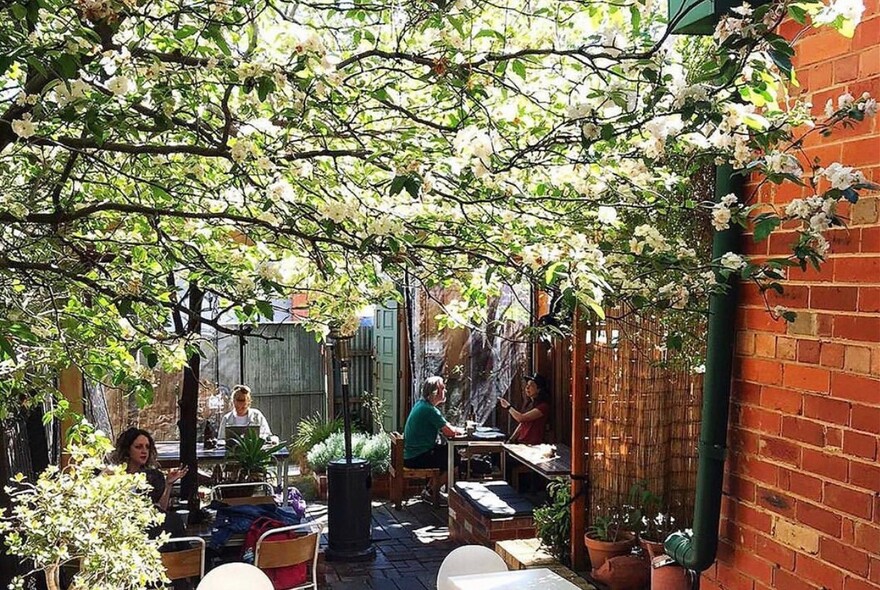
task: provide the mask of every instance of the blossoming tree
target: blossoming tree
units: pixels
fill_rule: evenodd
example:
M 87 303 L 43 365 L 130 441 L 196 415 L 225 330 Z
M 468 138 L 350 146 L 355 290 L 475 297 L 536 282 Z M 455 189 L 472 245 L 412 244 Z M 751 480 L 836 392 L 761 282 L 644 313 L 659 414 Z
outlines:
M 859 172 L 837 162 L 808 162 L 799 157 L 805 134 L 826 132 L 877 112 L 873 98 L 844 96 L 821 113 L 785 93 L 794 81 L 791 44 L 774 31 L 784 17 L 851 35 L 863 9 L 851 0 L 778 1 L 753 9 L 745 5 L 722 18 L 712 38 L 683 38 L 670 34 L 681 14 L 669 15 L 655 0 L 487 2 L 436 0 L 339 2 L 250 0 L 17 0 L 0 4 L 0 388 L 0 409 L 34 389 L 51 390 L 50 369 L 76 363 L 92 378 L 145 393 L 150 377 L 137 358 L 179 369 L 194 348 L 185 331 L 169 328 L 169 313 L 227 330 L 218 314 L 233 312 L 245 323 L 271 314 L 270 299 L 294 292 L 309 293 L 311 324 L 319 330 L 365 303 L 393 297 L 399 285 L 457 285 L 462 299 L 447 311 L 455 322 L 479 322 L 482 304 L 505 285 L 531 280 L 599 313 L 612 304 L 703 313 L 702 298 L 732 273 L 774 290 L 790 265 L 818 264 L 829 249 L 821 231 L 840 223 L 835 204 L 868 186 Z M 729 195 L 714 204 L 695 191 L 696 173 L 714 164 L 730 164 L 743 173 L 761 173 L 766 183 L 803 183 L 815 193 L 780 210 L 756 208 L 746 195 Z M 708 222 L 717 230 L 751 223 L 757 240 L 782 227 L 797 227 L 799 234 L 788 257 L 750 262 L 734 252 L 712 261 L 702 246 Z M 182 280 L 219 301 L 211 310 L 191 305 L 178 286 Z

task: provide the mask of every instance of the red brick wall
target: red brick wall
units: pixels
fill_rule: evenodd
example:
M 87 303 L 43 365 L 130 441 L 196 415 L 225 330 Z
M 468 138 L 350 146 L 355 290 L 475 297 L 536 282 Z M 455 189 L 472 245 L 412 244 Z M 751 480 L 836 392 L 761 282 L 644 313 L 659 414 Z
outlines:
M 848 228 L 832 232 L 832 252 L 822 270 L 791 271 L 785 294 L 771 301 L 799 312 L 797 321 L 790 325 L 770 319 L 756 290 L 744 288 L 738 323 L 729 457 L 718 560 L 704 575 L 702 588 L 735 590 L 788 589 L 868 590 L 880 588 L 880 338 L 880 197 L 869 193 L 843 212 L 849 217 Z M 809 34 L 796 43 L 799 90 L 810 97 L 816 113 L 822 112 L 826 101 L 847 91 L 857 97 L 865 90 L 880 98 L 880 14 L 877 0 L 867 0 L 863 21 L 851 41 L 831 31 Z M 807 157 L 857 166 L 875 183 L 880 183 L 880 120 L 873 118 L 850 129 L 807 143 Z M 756 246 L 748 236 L 743 247 L 757 256 L 782 254 L 791 237 L 783 234 Z M 796 188 L 765 193 L 761 198 L 779 205 L 806 194 Z M 787 34 L 799 29 L 790 22 Z

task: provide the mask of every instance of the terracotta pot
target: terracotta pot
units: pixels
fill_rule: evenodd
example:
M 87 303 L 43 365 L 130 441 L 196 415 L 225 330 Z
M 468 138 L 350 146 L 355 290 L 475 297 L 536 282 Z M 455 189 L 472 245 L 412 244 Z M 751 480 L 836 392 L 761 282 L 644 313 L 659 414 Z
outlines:
M 660 565 L 665 559 L 662 555 L 652 559 L 651 578 L 651 590 L 689 590 L 692 586 L 691 574 L 683 567 L 676 564 Z
M 652 561 L 656 557 L 665 555 L 664 547 L 662 542 L 651 541 L 639 538 L 639 543 L 647 557 L 648 561 Z
M 593 571 L 599 570 L 608 558 L 629 554 L 635 545 L 636 541 L 635 535 L 630 532 L 624 532 L 619 535 L 620 540 L 611 542 L 607 541 L 601 541 L 591 537 L 589 533 L 585 534 L 584 538 Z

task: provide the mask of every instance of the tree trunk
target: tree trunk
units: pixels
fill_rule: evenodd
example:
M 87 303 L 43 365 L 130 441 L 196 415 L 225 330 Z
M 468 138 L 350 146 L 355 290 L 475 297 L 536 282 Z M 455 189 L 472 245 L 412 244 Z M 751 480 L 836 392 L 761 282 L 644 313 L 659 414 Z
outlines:
M 46 582 L 48 590 L 61 590 L 60 575 L 60 566 L 56 565 L 46 567 L 45 572 Z
M 198 400 L 200 373 L 200 356 L 197 352 L 189 358 L 188 365 L 184 370 L 182 389 L 179 405 L 180 456 L 182 463 L 188 466 L 189 470 L 181 483 L 181 499 L 186 501 L 191 514 L 195 514 L 200 507 L 197 493 L 198 469 L 196 449 L 198 430 Z M 201 329 L 201 312 L 203 300 L 203 292 L 193 283 L 189 292 L 189 307 L 191 314 L 187 320 L 186 335 L 199 334 Z

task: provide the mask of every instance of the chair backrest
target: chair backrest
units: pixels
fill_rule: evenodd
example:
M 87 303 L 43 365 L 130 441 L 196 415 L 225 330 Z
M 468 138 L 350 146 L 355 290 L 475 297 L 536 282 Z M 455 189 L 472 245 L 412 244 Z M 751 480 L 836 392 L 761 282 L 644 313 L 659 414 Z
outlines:
M 438 572 L 437 583 L 437 590 L 454 590 L 449 581 L 449 577 L 474 574 L 503 572 L 508 569 L 502 557 L 492 550 L 482 545 L 466 545 L 453 550 L 443 561 Z
M 249 564 L 236 562 L 234 563 L 227 563 L 213 569 L 206 575 L 198 585 L 197 590 L 274 590 L 273 584 L 267 575 L 258 568 Z
M 161 558 L 166 571 L 166 575 L 171 581 L 198 576 L 200 580 L 204 576 L 206 541 L 199 537 L 177 537 L 169 539 L 168 543 L 196 543 L 197 546 L 186 549 L 161 553 Z
M 261 569 L 275 568 L 307 563 L 311 571 L 311 584 L 297 587 L 302 588 L 312 587 L 317 589 L 317 563 L 322 527 L 313 522 L 270 529 L 263 533 L 257 541 L 254 557 L 254 564 Z M 266 540 L 272 536 L 290 531 L 306 533 L 293 539 L 286 538 L 282 540 Z
M 273 496 L 247 496 L 245 497 L 241 497 L 225 498 L 221 499 L 222 502 L 230 506 L 245 505 L 270 504 L 274 504 L 275 500 Z
M 246 482 L 244 483 L 220 484 L 213 487 L 212 492 L 213 498 L 229 505 L 240 505 L 271 504 L 275 503 L 272 485 L 266 482 Z M 225 497 L 227 492 L 235 493 L 235 490 L 249 492 L 249 494 L 240 496 L 237 494 L 230 497 Z M 253 493 L 258 490 L 263 493 L 257 495 Z
M 391 448 L 390 463 L 396 474 L 397 473 L 402 473 L 404 466 L 404 440 L 402 435 L 397 432 L 391 432 L 389 436 L 391 440 Z

